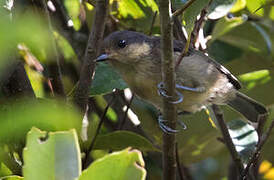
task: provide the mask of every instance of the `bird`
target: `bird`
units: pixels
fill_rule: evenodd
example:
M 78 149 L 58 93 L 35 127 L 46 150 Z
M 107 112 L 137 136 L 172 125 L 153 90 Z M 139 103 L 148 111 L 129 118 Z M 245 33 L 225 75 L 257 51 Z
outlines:
M 194 113 L 212 105 L 228 105 L 243 115 L 249 122 L 257 123 L 261 117 L 267 115 L 267 110 L 265 106 L 240 92 L 241 84 L 233 74 L 223 66 L 202 52 L 190 47 L 188 52 L 179 65 L 175 70 L 176 80 L 176 89 L 179 99 L 176 104 L 178 111 L 189 113 Z M 95 59 L 96 62 L 106 61 L 118 72 L 128 85 L 133 92 L 142 99 L 153 105 L 161 111 L 163 108 L 163 103 L 162 98 L 159 93 L 166 97 L 162 80 L 161 63 L 161 38 L 158 36 L 148 36 L 142 33 L 124 30 L 125 31 L 117 31 L 112 33 L 105 38 L 102 45 L 103 53 Z M 184 42 L 173 39 L 173 57 L 175 61 L 180 55 L 185 46 Z

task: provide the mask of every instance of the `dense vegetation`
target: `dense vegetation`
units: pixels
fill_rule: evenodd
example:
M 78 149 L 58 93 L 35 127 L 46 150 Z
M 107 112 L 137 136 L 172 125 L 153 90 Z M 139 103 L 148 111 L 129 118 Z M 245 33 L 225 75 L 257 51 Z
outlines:
M 40 0 L 1 0 L 0 5 L 0 179 L 25 179 L 29 180 L 72 179 L 160 179 L 162 175 L 161 148 L 162 144 L 162 132 L 157 123 L 158 111 L 132 94 L 118 74 L 106 62 L 95 66 L 93 59 L 99 55 L 101 39 L 99 33 L 104 37 L 117 30 L 131 30 L 157 36 L 161 34 L 160 27 L 158 0 L 83 0 L 56 0 L 52 1 Z M 274 160 L 273 147 L 274 135 L 269 133 L 274 124 L 273 116 L 274 90 L 274 45 L 274 5 L 272 0 L 196 0 L 179 15 L 174 22 L 174 38 L 185 41 L 186 33 L 191 39 L 190 44 L 197 49 L 203 51 L 227 67 L 243 84 L 242 92 L 266 105 L 270 112 L 268 119 L 261 122 L 257 128 L 250 125 L 239 114 L 226 107 L 222 107 L 229 132 L 241 162 L 252 167 L 243 173 L 250 179 L 274 179 Z M 178 151 L 178 179 L 235 179 L 237 163 L 232 159 L 218 125 L 210 109 L 195 114 L 180 117 L 188 128 L 177 133 Z M 172 4 L 173 11 L 182 8 L 189 1 L 175 0 Z M 181 26 L 185 30 L 183 34 Z

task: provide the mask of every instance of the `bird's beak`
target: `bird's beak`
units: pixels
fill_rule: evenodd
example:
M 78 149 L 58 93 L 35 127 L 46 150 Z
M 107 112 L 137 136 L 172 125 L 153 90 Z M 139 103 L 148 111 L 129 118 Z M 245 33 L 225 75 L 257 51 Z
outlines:
M 100 56 L 95 59 L 95 62 L 100 62 L 108 60 L 109 56 L 110 55 L 105 54 L 101 54 Z

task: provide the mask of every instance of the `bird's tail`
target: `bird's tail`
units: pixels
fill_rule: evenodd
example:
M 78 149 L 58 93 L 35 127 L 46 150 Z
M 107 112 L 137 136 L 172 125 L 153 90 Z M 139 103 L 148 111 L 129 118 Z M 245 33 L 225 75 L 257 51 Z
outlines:
M 239 92 L 236 93 L 236 98 L 228 102 L 228 105 L 234 109 L 239 112 L 246 117 L 249 121 L 254 122 L 258 122 L 261 117 L 263 116 L 267 116 L 268 112 L 266 108 L 261 104 L 252 99 L 245 95 Z

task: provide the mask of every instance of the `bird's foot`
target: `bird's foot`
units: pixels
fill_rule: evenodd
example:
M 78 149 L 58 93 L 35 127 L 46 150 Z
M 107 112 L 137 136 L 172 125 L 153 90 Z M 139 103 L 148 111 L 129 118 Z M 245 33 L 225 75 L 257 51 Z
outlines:
M 165 83 L 161 82 L 157 85 L 158 89 L 158 94 L 166 98 L 171 99 L 173 100 L 168 101 L 173 104 L 178 104 L 182 102 L 183 100 L 183 94 L 179 93 L 181 92 L 175 91 L 177 96 L 175 100 L 175 97 L 167 95 L 166 89 L 164 84 Z
M 195 92 L 199 92 L 200 93 L 205 92 L 205 87 L 201 86 L 201 87 L 194 88 L 180 85 L 176 84 L 176 88 L 178 89 L 190 91 Z
M 164 120 L 162 115 L 159 115 L 158 120 L 159 125 L 160 127 L 163 131 L 164 132 L 168 134 L 178 133 L 180 130 L 173 129 L 166 125 L 164 124 L 169 120 Z M 177 121 L 177 122 L 183 130 L 187 129 L 187 126 L 181 121 Z

